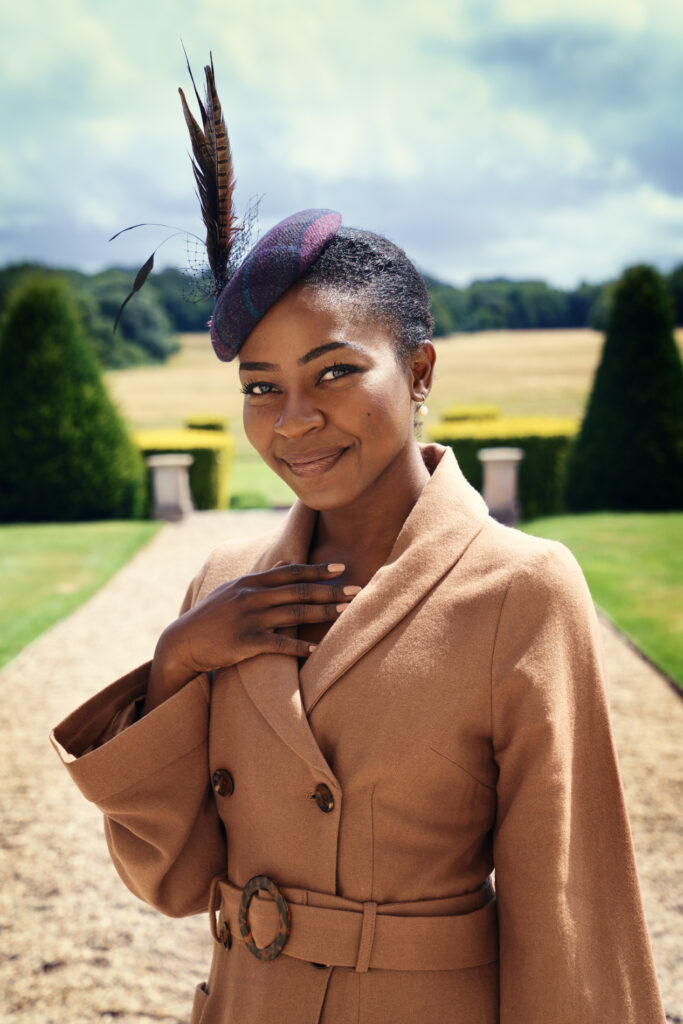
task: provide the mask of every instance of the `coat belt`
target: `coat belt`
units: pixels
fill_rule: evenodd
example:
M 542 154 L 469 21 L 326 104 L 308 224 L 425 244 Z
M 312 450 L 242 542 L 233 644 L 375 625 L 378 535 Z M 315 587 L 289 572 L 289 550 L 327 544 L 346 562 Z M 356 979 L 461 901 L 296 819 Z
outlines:
M 401 915 L 400 904 L 378 904 L 371 901 L 358 902 L 300 889 L 280 888 L 289 908 L 291 930 L 282 952 L 291 957 L 318 965 L 346 967 L 362 972 L 372 969 L 415 971 L 462 969 L 491 963 L 498 959 L 497 906 L 492 884 L 489 879 L 478 891 L 448 900 L 428 900 L 409 904 L 409 913 Z M 213 937 L 222 942 L 216 911 L 234 939 L 240 941 L 237 920 L 243 890 L 224 879 L 216 879 L 212 888 L 209 910 Z M 272 940 L 278 929 L 278 912 L 274 901 L 259 894 L 250 902 L 249 921 L 256 943 L 265 945 Z M 461 901 L 464 912 L 444 913 Z

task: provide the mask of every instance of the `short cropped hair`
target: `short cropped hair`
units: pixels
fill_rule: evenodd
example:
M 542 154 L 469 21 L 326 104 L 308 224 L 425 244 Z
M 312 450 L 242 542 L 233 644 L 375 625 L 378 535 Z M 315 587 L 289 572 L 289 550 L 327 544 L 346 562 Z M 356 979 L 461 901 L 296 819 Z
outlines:
M 349 227 L 341 227 L 328 246 L 301 278 L 301 283 L 316 289 L 329 290 L 361 303 L 363 314 L 390 331 L 395 338 L 398 357 L 404 359 L 424 342 L 431 340 L 434 324 L 430 309 L 428 293 L 423 278 L 402 249 L 384 237 L 368 231 Z

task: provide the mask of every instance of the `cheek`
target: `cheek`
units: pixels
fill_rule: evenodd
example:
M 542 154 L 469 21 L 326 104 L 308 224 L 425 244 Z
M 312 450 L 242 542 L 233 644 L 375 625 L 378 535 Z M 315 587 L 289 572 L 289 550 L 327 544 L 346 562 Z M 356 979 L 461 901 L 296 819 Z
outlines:
M 273 433 L 272 426 L 272 417 L 264 415 L 265 409 L 256 410 L 245 405 L 243 412 L 243 423 L 246 437 L 250 444 L 259 452 L 263 452 L 267 449 Z
M 407 423 L 412 423 L 412 403 L 409 389 L 404 378 L 396 374 L 392 374 L 372 383 L 364 397 L 364 407 L 365 419 L 372 421 L 373 429 L 381 429 L 384 424 L 389 431 L 400 429 Z

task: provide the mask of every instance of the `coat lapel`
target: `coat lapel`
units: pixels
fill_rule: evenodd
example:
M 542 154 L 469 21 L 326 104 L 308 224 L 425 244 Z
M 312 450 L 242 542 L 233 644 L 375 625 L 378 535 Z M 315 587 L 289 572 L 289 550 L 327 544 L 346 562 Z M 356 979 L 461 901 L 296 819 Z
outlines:
M 435 445 L 423 445 L 421 450 L 432 476 L 407 519 L 387 561 L 328 632 L 299 673 L 296 658 L 278 655 L 262 655 L 237 664 L 237 669 L 250 698 L 285 743 L 326 778 L 335 779 L 318 746 L 306 717 L 327 690 L 417 605 L 455 563 L 486 522 L 489 510 L 480 495 L 465 479 L 451 450 Z M 281 535 L 259 559 L 252 571 L 264 571 L 279 561 L 306 562 L 317 513 L 298 501 L 291 511 Z
M 386 562 L 333 625 L 300 672 L 301 689 L 305 711 L 309 713 L 328 689 L 412 610 L 452 567 L 484 525 L 488 516 L 488 508 L 480 495 L 465 479 L 451 450 L 435 445 L 422 445 L 422 454 L 432 475 L 406 521 Z
M 265 654 L 238 663 L 236 667 L 247 693 L 271 727 L 292 750 L 315 768 L 322 777 L 334 782 L 334 777 L 321 752 L 309 726 L 301 697 L 297 659 L 290 656 Z M 298 501 L 288 515 L 283 531 L 274 542 L 259 558 L 252 571 L 257 572 L 269 569 L 279 561 L 290 563 L 306 563 L 317 513 Z

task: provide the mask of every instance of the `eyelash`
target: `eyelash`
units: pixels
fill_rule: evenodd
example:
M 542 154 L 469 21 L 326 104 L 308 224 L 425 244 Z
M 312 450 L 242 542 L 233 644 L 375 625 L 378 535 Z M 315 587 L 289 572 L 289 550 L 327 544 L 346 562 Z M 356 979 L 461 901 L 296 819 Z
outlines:
M 322 382 L 322 378 L 327 374 L 334 370 L 343 370 L 347 372 L 331 378 L 335 380 L 352 373 L 360 372 L 360 368 L 353 364 L 335 363 L 322 370 L 317 381 Z M 266 387 L 272 389 L 273 385 L 265 381 L 253 381 L 251 382 L 246 382 L 242 385 L 240 390 L 243 395 L 250 395 L 254 397 L 266 397 L 264 396 L 273 392 L 269 390 L 263 394 L 258 395 L 254 393 L 254 388 L 261 387 Z

